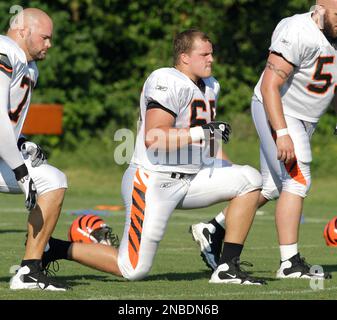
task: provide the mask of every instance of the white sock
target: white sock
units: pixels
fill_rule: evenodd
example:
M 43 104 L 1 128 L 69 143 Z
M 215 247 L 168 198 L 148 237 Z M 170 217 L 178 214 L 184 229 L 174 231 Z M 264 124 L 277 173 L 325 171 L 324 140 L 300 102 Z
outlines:
M 280 246 L 281 261 L 284 261 L 289 259 L 298 253 L 298 245 L 296 242 L 295 244 L 285 245 L 280 245 L 279 248 Z
M 225 217 L 223 213 L 224 212 L 220 212 L 215 218 L 216 222 L 221 226 L 224 228 L 225 228 Z

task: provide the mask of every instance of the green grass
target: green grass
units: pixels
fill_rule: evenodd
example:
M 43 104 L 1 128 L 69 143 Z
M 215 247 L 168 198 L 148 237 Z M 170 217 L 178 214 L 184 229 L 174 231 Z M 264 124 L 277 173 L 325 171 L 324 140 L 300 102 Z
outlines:
M 274 276 L 279 264 L 279 251 L 277 246 L 273 215 L 274 204 L 269 204 L 262 209 L 263 214 L 257 215 L 242 254 L 242 259 L 254 263 L 253 275 L 267 279 L 269 285 L 260 287 L 229 285 L 216 285 L 208 283 L 211 273 L 204 265 L 200 257 L 197 245 L 191 240 L 191 236 L 187 231 L 190 224 L 208 219 L 216 214 L 222 209 L 222 205 L 217 205 L 210 208 L 187 211 L 176 210 L 171 218 L 166 234 L 160 246 L 151 272 L 146 280 L 135 282 L 129 282 L 114 276 L 90 269 L 73 262 L 61 260 L 57 277 L 71 286 L 73 290 L 63 293 L 57 293 L 38 291 L 10 291 L 8 287 L 10 276 L 9 270 L 12 265 L 19 264 L 24 251 L 23 243 L 25 238 L 27 214 L 23 208 L 23 196 L 0 195 L 1 212 L 0 225 L 0 299 L 123 299 L 127 300 L 138 299 L 220 300 L 239 299 L 335 299 L 337 292 L 337 249 L 326 247 L 322 235 L 323 227 L 328 220 L 337 214 L 336 206 L 336 198 L 332 190 L 337 190 L 337 181 L 333 177 L 322 179 L 314 179 L 311 195 L 307 198 L 304 211 L 305 223 L 301 225 L 300 242 L 300 250 L 310 263 L 322 265 L 326 271 L 332 271 L 333 279 L 325 281 L 323 291 L 312 291 L 308 280 L 276 280 Z M 68 176 L 70 188 L 67 193 L 62 214 L 54 234 L 55 236 L 65 239 L 69 225 L 75 217 L 68 214 L 74 209 L 92 209 L 98 204 L 121 205 L 120 190 L 121 173 L 96 171 L 80 169 L 74 170 L 66 170 Z M 114 212 L 104 218 L 113 228 L 121 236 L 124 222 L 124 212 Z

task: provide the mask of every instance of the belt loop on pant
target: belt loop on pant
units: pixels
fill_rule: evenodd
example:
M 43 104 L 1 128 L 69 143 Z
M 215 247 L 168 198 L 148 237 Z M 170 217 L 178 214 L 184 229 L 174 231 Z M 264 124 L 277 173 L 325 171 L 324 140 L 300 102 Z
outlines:
M 183 179 L 185 177 L 185 173 L 182 173 L 175 172 L 171 173 L 171 178 L 176 179 L 176 178 L 179 179 Z

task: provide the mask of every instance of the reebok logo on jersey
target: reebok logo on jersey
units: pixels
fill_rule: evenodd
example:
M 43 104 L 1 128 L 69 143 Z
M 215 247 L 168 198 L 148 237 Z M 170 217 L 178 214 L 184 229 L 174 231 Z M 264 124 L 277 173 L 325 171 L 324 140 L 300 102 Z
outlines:
M 158 85 L 154 88 L 157 90 L 163 91 L 167 91 L 168 89 L 169 88 L 164 86 Z

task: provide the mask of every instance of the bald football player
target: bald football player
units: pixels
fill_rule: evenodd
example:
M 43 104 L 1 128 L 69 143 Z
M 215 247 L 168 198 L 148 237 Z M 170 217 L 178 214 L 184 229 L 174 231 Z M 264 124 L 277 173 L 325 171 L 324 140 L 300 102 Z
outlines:
M 61 171 L 47 164 L 45 155 L 40 147 L 34 143 L 27 140 L 20 134 L 29 108 L 33 88 L 36 84 L 38 76 L 38 70 L 35 62 L 46 58 L 47 53 L 51 46 L 53 30 L 53 23 L 50 17 L 43 11 L 35 8 L 27 8 L 20 12 L 12 19 L 10 27 L 6 36 L 0 36 L 0 174 L 0 193 L 23 193 L 25 197 L 25 205 L 29 213 L 28 218 L 28 233 L 25 253 L 20 267 L 10 281 L 10 289 L 34 289 L 39 288 L 47 290 L 66 290 L 65 286 L 46 276 L 43 271 L 41 264 L 42 255 L 47 242 L 55 227 L 60 213 L 65 191 L 67 187 L 67 179 Z

